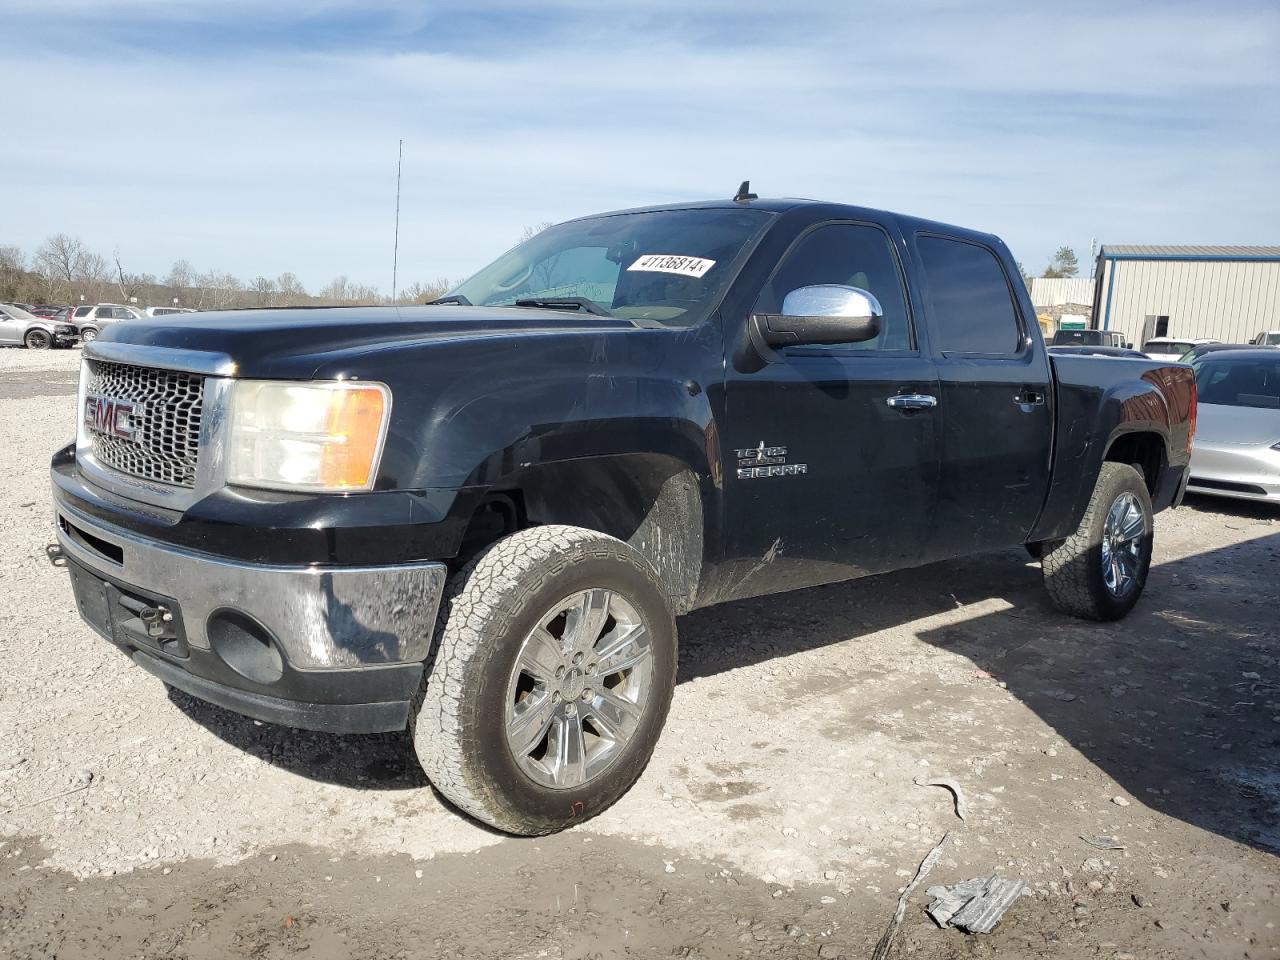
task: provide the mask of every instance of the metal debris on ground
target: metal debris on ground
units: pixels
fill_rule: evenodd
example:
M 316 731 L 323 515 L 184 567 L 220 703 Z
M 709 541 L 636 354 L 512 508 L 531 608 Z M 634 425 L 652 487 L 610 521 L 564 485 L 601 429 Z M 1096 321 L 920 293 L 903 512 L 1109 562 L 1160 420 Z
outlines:
M 897 931 L 904 917 L 908 900 L 921 881 L 925 878 L 935 865 L 950 835 L 948 832 L 943 837 L 922 860 L 915 875 L 902 891 L 894 915 L 872 954 L 872 960 L 884 960 L 892 950 Z
M 1125 846 L 1119 842 L 1115 837 L 1109 836 L 1092 836 L 1080 835 L 1080 839 L 1090 845 L 1101 849 L 1110 850 L 1124 850 Z
M 934 899 L 926 910 L 941 928 L 955 927 L 971 933 L 990 933 L 1016 899 L 1027 889 L 1026 881 L 1004 878 L 994 875 L 975 878 L 948 886 L 934 886 L 927 889 L 927 894 Z
M 965 797 L 959 785 L 952 780 L 946 779 L 936 779 L 926 780 L 917 776 L 913 781 L 916 785 L 941 787 L 950 791 L 954 796 L 955 813 L 961 821 L 966 821 L 967 805 Z

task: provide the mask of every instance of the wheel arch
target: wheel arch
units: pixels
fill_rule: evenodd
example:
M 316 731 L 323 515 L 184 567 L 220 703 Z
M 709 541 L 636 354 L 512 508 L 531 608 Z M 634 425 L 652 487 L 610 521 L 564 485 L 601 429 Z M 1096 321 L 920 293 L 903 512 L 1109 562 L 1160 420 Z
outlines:
M 687 463 L 669 454 L 649 452 L 591 456 L 526 466 L 493 483 L 476 505 L 464 535 L 459 557 L 464 560 L 499 538 L 522 528 L 552 524 L 575 526 L 613 536 L 635 549 L 654 566 L 675 614 L 686 613 L 696 605 L 708 534 L 701 477 Z

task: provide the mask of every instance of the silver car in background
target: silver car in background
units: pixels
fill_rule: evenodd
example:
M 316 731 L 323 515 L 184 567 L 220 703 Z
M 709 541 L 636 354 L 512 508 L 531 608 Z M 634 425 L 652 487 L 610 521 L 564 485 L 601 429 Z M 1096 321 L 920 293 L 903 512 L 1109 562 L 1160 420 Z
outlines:
M 0 346 L 24 346 L 30 349 L 48 349 L 54 347 L 69 346 L 79 339 L 77 328 L 72 324 L 36 316 L 19 306 L 9 303 L 0 303 Z
M 1194 362 L 1199 398 L 1197 427 L 1192 456 L 1188 490 L 1197 493 L 1244 499 L 1280 502 L 1280 350 L 1261 348 L 1206 353 Z

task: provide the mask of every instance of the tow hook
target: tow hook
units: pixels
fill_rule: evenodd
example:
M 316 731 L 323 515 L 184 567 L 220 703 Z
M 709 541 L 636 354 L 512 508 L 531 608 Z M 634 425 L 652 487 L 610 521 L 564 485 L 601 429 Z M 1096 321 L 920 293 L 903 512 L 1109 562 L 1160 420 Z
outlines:
M 46 556 L 53 567 L 64 568 L 67 566 L 67 558 L 60 544 L 56 542 L 45 545 L 45 550 Z
M 174 619 L 172 612 L 162 605 L 154 607 L 144 607 L 139 612 L 139 618 L 145 626 L 148 635 L 153 638 L 160 638 L 172 635 L 170 625 Z

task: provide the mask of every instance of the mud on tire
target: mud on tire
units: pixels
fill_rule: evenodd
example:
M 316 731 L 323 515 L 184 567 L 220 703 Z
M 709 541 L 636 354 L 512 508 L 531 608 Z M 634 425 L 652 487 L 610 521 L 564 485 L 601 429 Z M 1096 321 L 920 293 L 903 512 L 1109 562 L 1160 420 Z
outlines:
M 1052 601 L 1060 610 L 1080 618 L 1103 621 L 1119 620 L 1128 614 L 1143 592 L 1151 560 L 1153 544 L 1153 512 L 1148 490 L 1140 472 L 1131 465 L 1106 461 L 1102 466 L 1091 498 L 1077 531 L 1065 540 L 1043 543 L 1042 569 L 1044 584 Z M 1123 581 L 1123 588 L 1118 590 L 1108 583 L 1107 565 L 1104 561 L 1104 540 L 1108 535 L 1108 518 L 1122 502 L 1141 512 L 1142 531 L 1134 541 L 1131 578 Z
M 551 525 L 522 530 L 493 544 L 452 577 L 443 602 L 434 650 L 410 723 L 418 759 L 434 787 L 458 807 L 485 823 L 514 834 L 537 835 L 556 831 L 598 815 L 628 791 L 647 765 L 664 723 L 675 684 L 676 627 L 655 571 L 639 553 L 615 538 L 578 527 Z M 568 679 L 549 682 L 563 711 L 570 697 L 582 696 L 583 712 L 577 724 L 591 732 L 593 746 L 583 749 L 584 736 L 577 736 L 578 750 L 599 756 L 603 743 L 607 764 L 580 784 L 573 776 L 558 784 L 540 775 L 542 760 L 519 756 L 507 737 L 513 714 L 511 691 L 529 699 L 539 692 L 520 689 L 527 679 L 516 666 L 525 662 L 530 636 L 570 597 L 599 595 L 602 590 L 619 599 L 630 618 L 642 623 L 648 644 L 645 694 L 628 735 L 606 739 L 589 718 L 595 699 L 579 685 L 593 681 L 573 672 L 591 665 L 589 656 L 576 666 L 571 651 L 543 672 L 570 670 Z M 602 622 L 601 645 L 621 630 L 610 613 Z M 565 645 L 572 645 L 572 611 L 560 618 Z

